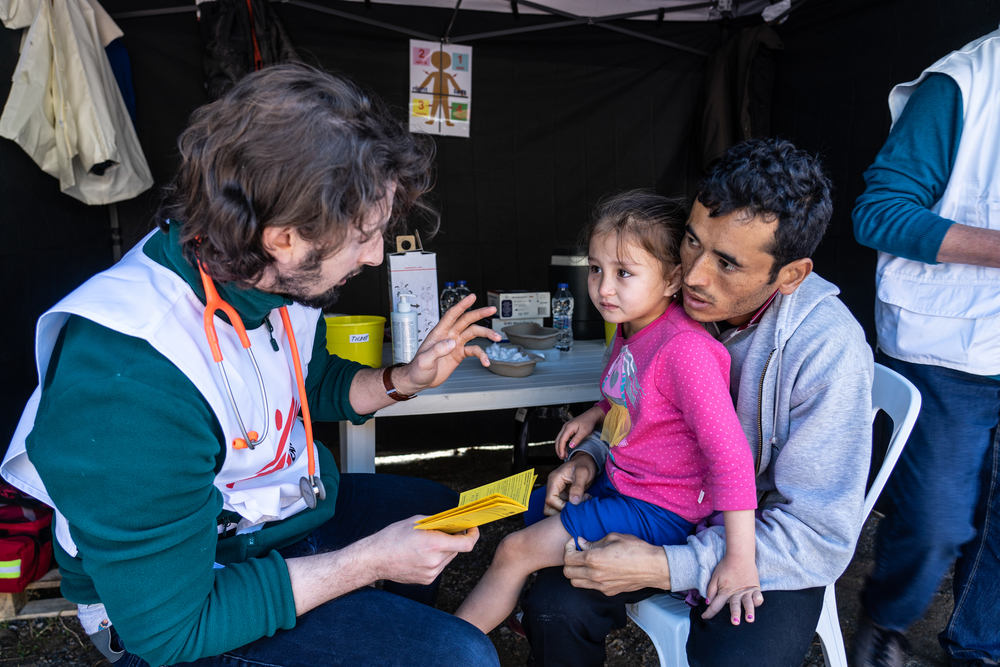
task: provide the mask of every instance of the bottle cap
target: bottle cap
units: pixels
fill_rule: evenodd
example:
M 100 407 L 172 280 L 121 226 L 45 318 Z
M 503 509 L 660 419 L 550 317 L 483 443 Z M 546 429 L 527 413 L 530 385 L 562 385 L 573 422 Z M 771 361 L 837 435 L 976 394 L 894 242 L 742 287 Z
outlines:
M 558 283 L 558 289 L 568 289 L 568 283 Z
M 455 282 L 445 282 L 445 288 L 453 288 L 455 284 L 453 283 Z
M 468 283 L 464 280 L 461 280 L 457 281 L 458 286 L 464 286 Z
M 411 304 L 406 300 L 407 297 L 416 299 L 415 295 L 411 294 L 398 294 L 398 303 L 397 312 L 410 312 L 411 308 Z

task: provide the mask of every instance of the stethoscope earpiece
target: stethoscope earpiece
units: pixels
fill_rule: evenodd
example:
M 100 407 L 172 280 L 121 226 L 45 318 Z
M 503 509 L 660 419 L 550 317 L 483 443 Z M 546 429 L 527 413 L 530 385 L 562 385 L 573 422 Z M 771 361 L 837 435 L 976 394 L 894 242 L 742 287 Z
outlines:
M 256 431 L 249 431 L 247 434 L 249 441 L 242 438 L 235 438 L 232 444 L 232 448 L 235 450 L 244 449 L 254 449 L 257 444 L 259 444 L 262 440 L 258 435 Z M 235 403 L 234 405 L 234 411 L 235 409 Z

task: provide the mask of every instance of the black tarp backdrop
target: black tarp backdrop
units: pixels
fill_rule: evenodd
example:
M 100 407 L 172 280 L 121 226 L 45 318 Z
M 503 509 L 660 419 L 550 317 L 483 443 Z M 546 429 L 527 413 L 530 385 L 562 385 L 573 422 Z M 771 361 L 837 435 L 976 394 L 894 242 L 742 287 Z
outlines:
M 0 283 L 11 314 L 0 328 L 0 447 L 5 451 L 25 402 L 37 384 L 34 360 L 34 330 L 37 317 L 91 275 L 107 267 L 112 258 L 107 207 L 90 207 L 59 192 L 58 180 L 42 172 L 22 149 L 12 141 L 0 138 Z M 17 63 L 21 31 L 0 29 L 0 97 L 5 102 L 10 90 L 10 77 Z
M 438 138 L 437 182 L 431 198 L 441 213 L 441 232 L 426 245 L 437 252 L 440 279 L 465 279 L 478 295 L 493 287 L 544 288 L 552 246 L 573 240 L 595 201 L 608 190 L 650 186 L 683 194 L 696 175 L 688 169 L 687 134 L 698 95 L 703 58 L 614 33 L 586 27 L 474 42 L 474 90 L 472 138 Z M 162 128 L 180 128 L 193 106 L 205 99 L 194 14 L 171 18 L 167 28 L 160 17 L 121 20 L 133 66 L 138 97 L 155 102 L 139 116 L 140 136 L 158 183 L 173 173 L 175 133 Z M 273 5 L 303 60 L 353 77 L 403 113 L 408 100 L 408 36 L 281 3 Z M 440 34 L 451 17 L 451 11 L 375 4 L 371 11 L 356 3 L 328 3 L 338 9 L 432 34 Z M 344 289 L 339 311 L 385 314 L 390 310 L 384 268 L 370 269 Z M 505 14 L 462 12 L 453 26 L 455 36 L 546 22 L 552 19 L 522 15 L 518 23 Z M 709 51 L 718 39 L 718 27 L 701 23 L 665 24 L 659 31 L 640 24 L 638 29 Z M 132 8 L 130 2 L 105 3 L 111 13 Z M 169 41 L 169 54 L 154 45 Z M 168 37 L 180 31 L 181 44 Z
M 437 183 L 432 200 L 441 212 L 441 232 L 425 245 L 438 253 L 438 280 L 465 279 L 481 298 L 492 287 L 547 289 L 547 266 L 554 247 L 572 243 L 594 204 L 605 192 L 644 186 L 668 195 L 689 194 L 697 178 L 693 118 L 697 116 L 704 58 L 592 27 L 583 27 L 471 42 L 475 58 L 471 139 L 438 138 Z M 836 185 L 835 218 L 816 256 L 817 271 L 841 286 L 844 299 L 872 337 L 874 252 L 854 242 L 849 213 L 863 186 L 861 175 L 883 142 L 889 126 L 885 97 L 893 84 L 913 78 L 937 57 L 998 26 L 1000 0 L 914 1 L 811 0 L 795 11 L 785 25 L 776 28 L 787 49 L 777 54 L 772 131 L 823 157 Z M 56 180 L 42 173 L 12 141 L 0 141 L 0 194 L 4 281 L 14 305 L 14 319 L 4 327 L 0 358 L 6 386 L 0 412 L 0 442 L 8 442 L 23 404 L 35 384 L 32 339 L 36 317 L 91 274 L 112 263 L 107 207 L 88 207 L 58 192 Z M 158 186 L 168 181 L 176 163 L 176 139 L 192 110 L 205 100 L 197 24 L 192 13 L 120 20 L 131 59 L 138 108 L 137 131 Z M 407 36 L 280 3 L 275 7 L 299 53 L 309 62 L 349 74 L 403 112 L 408 95 Z M 325 5 L 433 34 L 441 34 L 452 15 L 446 10 L 326 1 Z M 706 51 L 712 50 L 737 23 L 629 23 L 630 28 Z M 345 288 L 338 311 L 387 315 L 389 308 L 384 268 L 370 268 Z M 455 36 L 547 22 L 551 18 L 462 11 L 451 32 Z M 118 206 L 127 248 L 151 228 L 156 192 Z M 0 31 L 0 72 L 14 71 L 20 31 Z M 134 3 L 107 0 L 105 7 L 113 14 L 135 10 Z M 1 76 L 0 99 L 9 93 L 8 76 Z M 380 430 L 401 420 L 385 420 Z
M 812 1 L 793 13 L 786 25 L 777 28 L 787 50 L 777 54 L 773 102 L 771 132 L 791 140 L 801 148 L 820 155 L 834 182 L 834 215 L 824 240 L 814 256 L 816 271 L 842 288 L 841 298 L 861 322 L 872 346 L 875 342 L 874 321 L 876 252 L 855 242 L 851 214 L 856 199 L 864 190 L 863 175 L 887 137 L 891 125 L 886 97 L 894 85 L 917 78 L 922 70 L 944 55 L 997 28 L 1000 17 L 1000 0 L 922 0 L 913 2 L 856 0 Z

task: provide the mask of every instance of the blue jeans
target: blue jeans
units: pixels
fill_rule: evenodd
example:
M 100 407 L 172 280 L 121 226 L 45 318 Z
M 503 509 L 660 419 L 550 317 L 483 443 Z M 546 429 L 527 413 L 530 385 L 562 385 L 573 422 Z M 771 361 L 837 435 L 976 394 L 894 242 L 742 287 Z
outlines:
M 564 575 L 561 566 L 539 570 L 534 584 L 522 595 L 523 625 L 530 644 L 529 667 L 601 667 L 606 661 L 605 639 L 612 630 L 623 628 L 627 624 L 625 605 L 643 600 L 662 591 L 652 587 L 609 596 L 595 590 L 574 587 Z M 825 589 L 820 587 L 796 591 L 769 591 L 765 593 L 766 608 L 756 614 L 755 623 L 732 626 L 726 614 L 719 614 L 709 621 L 700 619 L 707 607 L 703 602 L 691 612 L 691 630 L 686 647 L 690 666 L 739 665 L 743 667 L 799 667 L 812 641 L 821 611 Z M 544 487 L 532 494 L 524 522 L 529 525 L 543 519 Z M 591 488 L 598 486 L 606 477 L 602 474 Z
M 919 618 L 928 605 L 950 564 L 957 558 L 954 579 L 955 606 L 948 625 L 938 638 L 953 660 L 1000 659 L 1000 449 L 997 426 L 1000 415 L 1000 381 L 939 367 L 903 362 L 880 354 L 877 361 L 907 377 L 922 394 L 922 410 L 886 488 L 893 509 L 880 524 L 876 540 L 875 566 L 863 594 L 863 606 L 874 623 L 888 629 L 902 631 Z
M 605 637 L 613 630 L 625 627 L 627 623 L 625 605 L 642 600 L 662 591 L 650 588 L 609 596 L 592 589 L 575 588 L 563 574 L 561 567 L 539 570 L 536 580 L 520 600 L 524 614 L 522 622 L 530 644 L 529 667 L 602 667 L 606 661 Z M 700 617 L 707 608 L 703 602 L 691 611 L 691 629 L 686 647 L 690 667 L 738 666 L 743 667 L 799 667 L 810 646 L 821 611 L 825 589 L 821 587 L 795 591 L 765 591 L 765 604 L 758 611 L 754 622 L 732 627 L 727 614 L 719 614 L 707 622 Z
M 489 639 L 473 625 L 432 607 L 438 586 L 406 586 L 386 581 L 384 590 L 365 587 L 319 606 L 298 618 L 295 627 L 216 656 L 182 664 L 194 667 L 381 667 L 396 666 L 417 667 L 458 664 L 479 667 L 499 667 L 496 651 Z M 419 513 L 431 514 L 457 505 L 457 496 L 446 487 L 421 479 L 371 474 L 342 474 L 334 517 L 298 543 L 280 551 L 286 558 L 341 548 L 381 529 L 386 525 Z M 145 660 L 127 653 L 113 667 L 149 667 Z

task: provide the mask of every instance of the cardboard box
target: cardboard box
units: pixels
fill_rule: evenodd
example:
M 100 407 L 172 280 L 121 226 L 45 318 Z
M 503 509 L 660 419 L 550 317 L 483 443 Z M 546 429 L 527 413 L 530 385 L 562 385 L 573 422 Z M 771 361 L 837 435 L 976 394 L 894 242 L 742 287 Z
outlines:
M 395 310 L 398 306 L 398 294 L 408 293 L 416 295 L 416 300 L 409 300 L 416 306 L 418 331 L 418 346 L 423 342 L 427 335 L 439 321 L 439 295 L 437 286 L 436 257 L 435 253 L 422 250 L 418 236 L 402 236 L 397 238 L 397 252 L 388 254 L 387 260 L 391 309 Z
M 543 317 L 531 318 L 510 318 L 506 319 L 502 318 L 492 317 L 488 319 L 490 327 L 497 332 L 503 334 L 502 328 L 517 324 L 534 323 L 543 326 Z M 506 336 L 499 342 L 509 342 Z
M 513 290 L 511 291 L 488 291 L 487 306 L 495 306 L 497 310 L 496 317 L 501 319 L 522 318 L 540 318 L 550 316 L 551 312 L 550 292 L 531 292 L 524 290 Z

